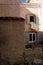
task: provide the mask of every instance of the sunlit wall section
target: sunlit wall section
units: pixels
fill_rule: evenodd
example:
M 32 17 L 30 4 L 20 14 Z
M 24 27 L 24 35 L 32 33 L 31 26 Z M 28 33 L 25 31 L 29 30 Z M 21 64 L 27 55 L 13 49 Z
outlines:
M 41 5 L 40 12 L 40 18 L 39 27 L 39 31 L 43 31 L 43 5 Z
M 30 0 L 30 3 L 40 3 L 40 0 Z

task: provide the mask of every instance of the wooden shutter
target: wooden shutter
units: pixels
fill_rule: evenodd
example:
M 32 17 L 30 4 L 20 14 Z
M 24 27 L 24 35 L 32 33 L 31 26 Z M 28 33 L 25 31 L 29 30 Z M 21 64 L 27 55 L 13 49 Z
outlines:
M 36 18 L 36 24 L 39 24 L 39 19 L 37 15 Z
M 42 32 L 38 32 L 37 34 L 39 43 L 43 44 L 42 43 L 43 39 L 42 36 Z
M 28 15 L 30 14 L 26 15 L 26 23 L 29 24 L 30 22 L 30 15 Z
M 28 43 L 29 41 L 29 33 L 27 32 L 25 32 L 25 42 Z

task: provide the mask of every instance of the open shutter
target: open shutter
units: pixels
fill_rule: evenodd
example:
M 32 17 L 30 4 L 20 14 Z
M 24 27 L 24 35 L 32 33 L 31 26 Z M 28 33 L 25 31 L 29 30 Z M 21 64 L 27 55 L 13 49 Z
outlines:
M 42 43 L 43 39 L 42 36 L 42 32 L 39 32 L 37 33 L 38 35 L 37 34 L 39 43 L 43 44 Z
M 25 32 L 25 41 L 28 45 L 29 41 L 29 33 L 27 32 Z
M 39 24 L 39 19 L 36 15 L 36 24 Z
M 30 22 L 30 15 L 28 15 L 30 14 L 26 15 L 26 23 L 29 24 Z

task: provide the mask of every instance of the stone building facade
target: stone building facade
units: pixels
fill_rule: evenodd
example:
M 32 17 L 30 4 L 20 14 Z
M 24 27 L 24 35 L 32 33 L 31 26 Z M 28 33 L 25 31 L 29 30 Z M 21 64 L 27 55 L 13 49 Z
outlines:
M 10 0 L 12 1 L 8 0 L 0 0 L 0 54 L 3 60 L 4 58 L 6 60 L 7 58 L 10 62 L 12 64 L 16 62 L 24 62 L 24 58 L 25 52 L 27 56 L 26 60 L 29 62 L 30 60 L 31 62 L 35 59 L 32 58 L 36 58 L 34 57 L 39 58 L 40 58 L 40 57 L 42 53 L 42 52 L 41 48 L 35 48 L 34 50 L 30 48 L 26 49 L 25 46 L 25 44 L 26 46 L 28 42 L 28 46 L 30 44 L 34 44 L 34 42 L 37 47 L 38 41 L 37 40 L 39 37 L 41 35 L 38 35 L 38 38 L 37 37 L 37 33 L 39 30 L 39 29 L 40 15 L 39 17 L 40 13 L 40 4 L 36 3 L 32 3 L 31 1 L 33 0 L 30 1 L 30 3 L 25 2 L 27 3 L 22 3 L 18 1 L 20 0 Z M 25 39 L 25 33 L 27 33 L 28 35 L 27 34 L 27 39 Z M 33 36 L 32 35 L 32 40 L 30 37 L 29 39 L 29 33 L 31 38 L 31 32 Z M 30 56 L 29 54 L 30 52 Z M 42 37 L 41 38 L 42 40 Z

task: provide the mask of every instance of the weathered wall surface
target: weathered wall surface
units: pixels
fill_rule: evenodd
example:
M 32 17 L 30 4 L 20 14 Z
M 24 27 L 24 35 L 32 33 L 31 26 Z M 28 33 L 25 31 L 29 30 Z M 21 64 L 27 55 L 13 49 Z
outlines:
M 6 16 L 10 17 L 8 16 L 15 17 L 17 16 L 17 18 L 20 13 L 19 10 L 20 9 L 19 4 L 19 0 L 0 0 L 0 17 L 4 17 Z
M 17 62 L 23 62 L 24 56 L 25 58 L 29 63 L 30 60 L 30 62 L 34 60 L 34 58 L 40 58 L 42 53 L 42 49 L 40 48 L 30 49 L 32 48 L 26 49 L 25 46 L 25 39 L 24 35 L 25 31 L 25 25 L 24 27 L 25 23 L 26 22 L 19 20 L 0 20 L 0 51 L 2 59 L 8 60 L 7 59 L 12 63 L 10 64 Z M 6 65 L 6 64 L 5 63 L 5 65 Z
M 0 4 L 15 4 L 19 3 L 19 0 L 0 0 Z
M 6 20 L 8 21 L 3 20 L 1 21 L 0 19 L 0 40 L 1 38 L 0 43 L 1 47 L 0 45 L 0 50 L 2 58 L 5 58 L 5 60 L 7 56 L 11 62 L 15 62 L 23 60 L 21 58 L 21 57 L 24 51 L 24 45 L 25 47 L 24 43 L 25 45 L 24 36 L 24 21 L 10 20 Z

